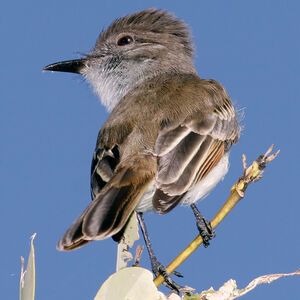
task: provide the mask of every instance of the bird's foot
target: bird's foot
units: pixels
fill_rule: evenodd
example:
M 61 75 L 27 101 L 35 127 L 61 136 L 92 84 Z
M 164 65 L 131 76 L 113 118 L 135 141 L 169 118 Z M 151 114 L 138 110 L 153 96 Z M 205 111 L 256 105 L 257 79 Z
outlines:
M 210 222 L 202 215 L 194 204 L 192 204 L 191 207 L 193 211 L 196 218 L 196 224 L 199 231 L 199 233 L 203 240 L 203 243 L 204 247 L 208 247 L 210 243 L 209 242 L 210 240 L 216 236 L 215 232 L 212 227 Z
M 165 281 L 164 284 L 166 286 L 178 294 L 181 292 L 185 292 L 185 288 L 176 283 L 170 276 L 167 271 L 165 267 L 155 258 L 157 257 L 152 257 L 151 262 L 152 269 L 153 273 L 157 276 L 161 275 L 163 276 Z M 176 271 L 175 271 L 172 273 L 178 277 L 182 277 L 184 276 L 180 273 Z
M 196 220 L 197 227 L 199 231 L 199 233 L 203 240 L 203 243 L 204 247 L 208 247 L 210 243 L 211 242 L 208 242 L 216 236 L 215 232 L 212 227 L 209 221 L 207 221 L 202 215 L 202 218 Z

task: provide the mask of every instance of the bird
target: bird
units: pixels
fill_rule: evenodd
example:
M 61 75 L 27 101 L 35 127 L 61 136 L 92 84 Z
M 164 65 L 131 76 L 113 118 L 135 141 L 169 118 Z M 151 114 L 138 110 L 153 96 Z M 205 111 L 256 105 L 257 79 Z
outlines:
M 150 256 L 154 274 L 162 273 L 171 288 L 178 289 L 177 285 L 170 279 L 163 266 L 156 258 L 151 247 L 143 217 L 143 212 L 154 211 L 163 216 L 179 205 L 190 205 L 196 217 L 197 226 L 207 247 L 214 233 L 210 225 L 195 206 L 195 202 L 207 195 L 227 173 L 230 148 L 239 141 L 240 129 L 236 111 L 228 94 L 223 86 L 214 79 L 201 79 L 194 66 L 194 48 L 189 27 L 185 22 L 166 10 L 152 8 L 133 13 L 116 19 L 107 29 L 102 30 L 93 49 L 79 59 L 62 61 L 46 66 L 44 70 L 76 73 L 82 75 L 90 84 L 110 114 L 100 130 L 93 155 L 91 167 L 91 195 L 93 200 L 74 222 L 58 242 L 57 249 L 66 251 L 73 250 L 95 240 L 101 240 L 112 237 L 117 241 L 133 211 L 137 212 L 138 217 Z

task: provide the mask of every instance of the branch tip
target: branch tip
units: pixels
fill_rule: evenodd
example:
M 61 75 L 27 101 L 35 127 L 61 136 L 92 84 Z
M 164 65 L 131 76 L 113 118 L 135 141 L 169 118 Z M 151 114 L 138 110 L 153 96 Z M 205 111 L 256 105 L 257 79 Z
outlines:
M 242 156 L 242 161 L 244 173 L 245 176 L 247 168 L 246 156 L 244 153 Z
M 264 155 L 264 157 L 266 157 L 272 152 L 274 148 L 274 144 L 271 144 L 271 145 L 268 149 Z
M 252 182 L 258 181 L 262 177 L 263 171 L 267 164 L 276 158 L 280 151 L 281 150 L 276 151 L 275 153 L 271 154 L 274 148 L 274 143 L 268 149 L 264 155 L 260 155 L 247 169 L 246 155 L 242 154 L 243 174 L 233 186 L 229 197 L 222 207 L 211 221 L 212 228 L 216 228 L 219 224 L 232 209 L 239 201 L 240 199 L 244 197 L 247 186 Z M 201 236 L 199 235 L 165 268 L 170 275 L 181 264 L 202 244 L 203 240 Z M 154 282 L 157 287 L 165 281 L 162 275 L 158 275 L 154 280 Z

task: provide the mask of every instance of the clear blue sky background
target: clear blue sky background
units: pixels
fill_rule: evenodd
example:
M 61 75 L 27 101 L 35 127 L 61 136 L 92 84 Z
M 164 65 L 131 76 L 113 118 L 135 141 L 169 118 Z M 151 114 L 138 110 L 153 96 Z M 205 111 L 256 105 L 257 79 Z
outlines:
M 273 143 L 282 150 L 280 156 L 266 169 L 264 179 L 249 187 L 246 196 L 230 214 L 217 230 L 217 236 L 208 249 L 201 247 L 178 269 L 186 276 L 177 283 L 190 285 L 200 291 L 211 286 L 217 288 L 230 278 L 235 278 L 241 289 L 256 276 L 270 273 L 291 272 L 300 267 L 300 251 L 299 142 L 300 79 L 299 72 L 300 36 L 299 1 L 81 1 L 7 1 L 1 4 L 0 32 L 1 36 L 0 98 L 0 146 L 1 252 L 0 277 L 1 299 L 17 299 L 21 255 L 28 257 L 29 237 L 36 231 L 37 299 L 93 299 L 100 285 L 115 269 L 116 244 L 110 239 L 92 243 L 77 251 L 69 253 L 58 252 L 55 247 L 59 237 L 90 201 L 89 179 L 91 158 L 99 129 L 108 115 L 86 83 L 77 74 L 41 73 L 45 65 L 61 60 L 78 58 L 80 54 L 92 49 L 100 31 L 117 17 L 149 7 L 166 8 L 185 20 L 191 27 L 196 46 L 195 64 L 201 77 L 216 79 L 224 85 L 238 108 L 243 109 L 245 116 L 242 122 L 244 129 L 239 144 L 232 149 L 230 171 L 225 180 L 199 206 L 200 210 L 211 219 L 227 197 L 231 186 L 242 172 L 241 155 L 246 152 L 249 163 Z M 153 213 L 145 216 L 157 255 L 163 264 L 170 262 L 197 234 L 192 213 L 189 208 L 178 208 L 163 217 Z M 269 286 L 261 286 L 242 299 L 300 299 L 299 277 L 281 279 Z M 145 251 L 141 262 L 142 266 L 149 267 L 148 257 Z

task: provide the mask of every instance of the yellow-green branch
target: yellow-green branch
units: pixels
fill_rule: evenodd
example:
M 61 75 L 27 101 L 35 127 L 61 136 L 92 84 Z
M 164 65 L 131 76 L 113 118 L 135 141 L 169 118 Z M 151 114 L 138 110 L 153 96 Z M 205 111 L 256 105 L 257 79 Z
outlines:
M 273 151 L 274 145 L 271 146 L 264 155 L 259 156 L 252 164 L 252 165 L 247 168 L 246 163 L 246 157 L 244 154 L 242 158 L 244 170 L 243 174 L 236 182 L 231 189 L 230 196 L 222 207 L 216 215 L 211 221 L 212 228 L 216 228 L 225 217 L 232 209 L 244 196 L 245 191 L 250 182 L 254 182 L 258 180 L 262 177 L 263 171 L 267 164 L 275 158 L 278 154 L 279 150 L 275 153 L 271 155 L 269 154 Z M 166 267 L 168 274 L 173 273 L 178 266 L 182 264 L 203 242 L 202 238 L 199 234 L 170 264 Z M 162 275 L 158 275 L 154 280 L 154 282 L 157 287 L 163 283 L 164 279 Z

